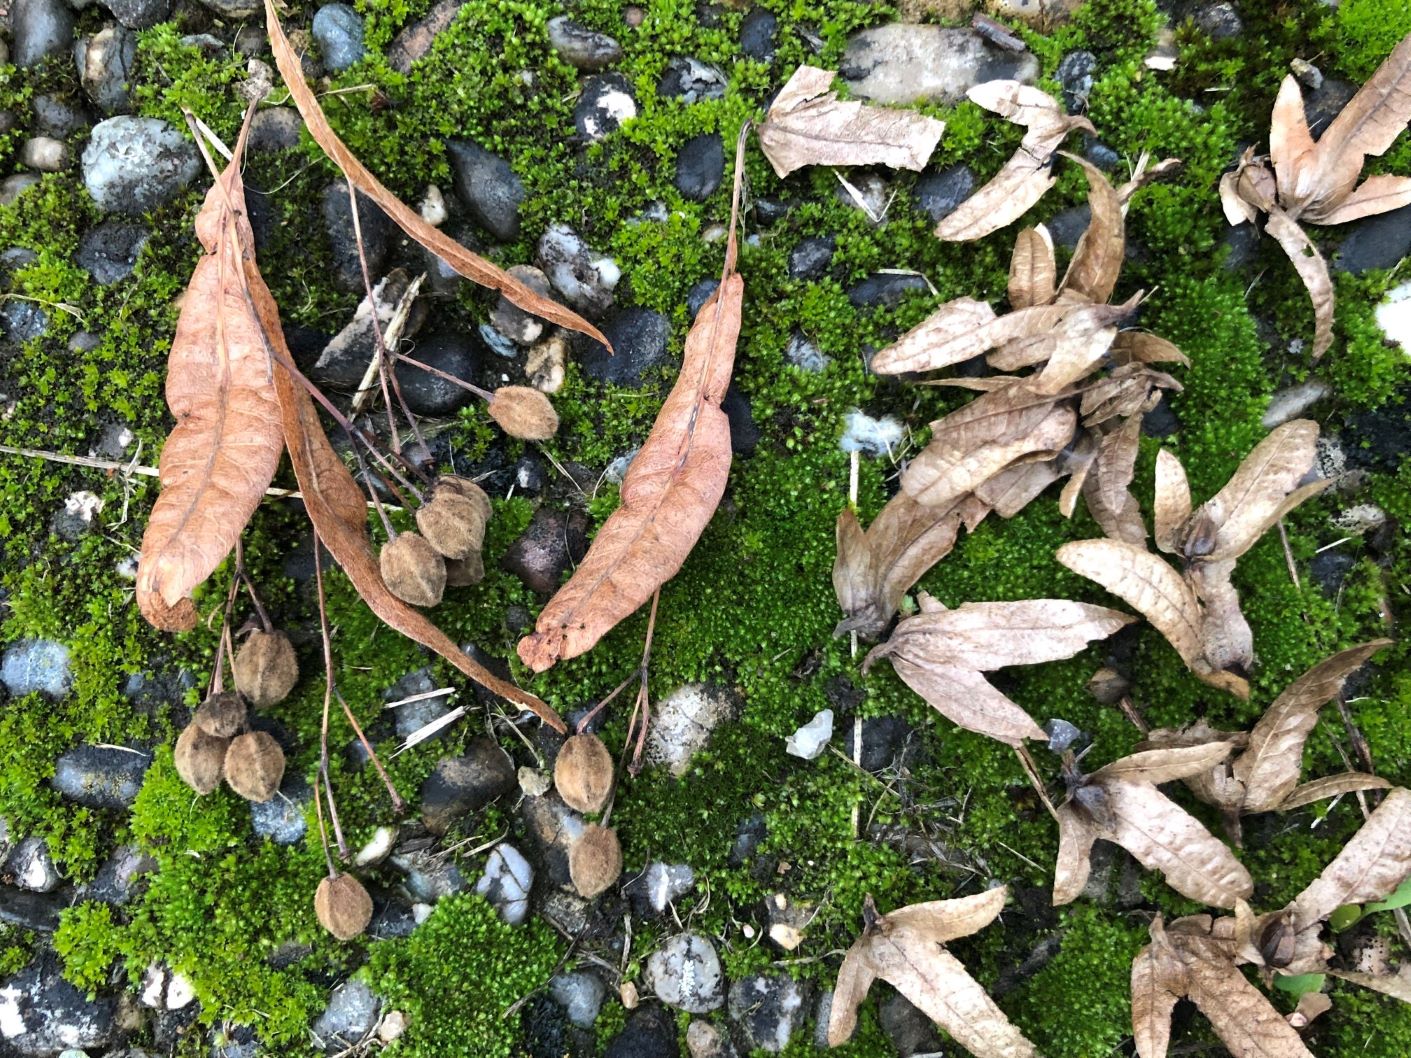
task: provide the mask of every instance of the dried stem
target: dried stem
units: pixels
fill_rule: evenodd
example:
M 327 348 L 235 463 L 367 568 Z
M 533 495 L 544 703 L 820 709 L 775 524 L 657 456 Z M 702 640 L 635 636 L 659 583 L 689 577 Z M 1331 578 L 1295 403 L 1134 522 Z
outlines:
M 358 259 L 368 302 L 371 308 L 370 317 L 374 339 L 374 357 L 378 366 L 378 370 L 390 435 L 394 452 L 400 452 L 402 447 L 396 424 L 396 418 L 393 403 L 389 392 L 386 365 L 386 349 L 379 319 L 378 304 L 368 266 L 360 220 L 360 212 L 356 189 L 351 179 L 344 175 L 348 194 Z
M 1043 782 L 1039 774 L 1036 764 L 1026 746 L 1021 743 L 1015 747 L 1016 753 L 1029 780 L 1049 814 L 1057 821 L 1058 817 L 1056 810 L 1048 796 Z
M 374 749 L 368 740 L 352 711 L 340 693 L 335 690 L 336 695 L 345 714 L 356 735 L 389 792 L 395 813 L 400 814 L 405 811 L 407 805 L 397 791 Z
M 347 861 L 349 854 L 338 821 L 329 772 L 329 753 L 328 742 L 330 707 L 334 691 L 334 677 L 331 635 L 326 606 L 326 596 L 322 574 L 321 541 L 315 530 L 313 551 L 317 594 L 325 669 L 325 689 L 321 721 L 319 773 L 325 786 L 328 790 L 330 812 L 333 822 L 341 860 Z
M 451 383 L 471 392 L 489 402 L 494 397 L 493 393 L 455 376 L 449 373 L 399 352 L 392 355 L 399 361 L 404 362 L 428 373 L 444 381 Z
M 328 876 L 333 879 L 338 873 L 335 867 L 329 848 L 327 833 L 324 822 L 320 789 L 321 779 L 316 779 L 314 786 L 317 819 L 320 831 L 321 845 L 324 852 L 328 871 Z

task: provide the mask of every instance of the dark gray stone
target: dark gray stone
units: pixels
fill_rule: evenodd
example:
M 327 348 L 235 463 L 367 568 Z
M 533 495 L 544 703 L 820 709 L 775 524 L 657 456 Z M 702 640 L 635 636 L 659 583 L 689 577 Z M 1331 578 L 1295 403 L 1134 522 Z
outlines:
M 447 143 L 456 194 L 469 211 L 474 220 L 499 241 L 508 241 L 518 237 L 520 230 L 519 208 L 525 196 L 523 183 L 513 170 L 509 162 L 469 140 L 458 140 Z
M 502 294 L 491 314 L 490 321 L 495 330 L 519 346 L 531 346 L 542 337 L 546 325 L 543 319 L 520 308 Z M 531 265 L 516 265 L 508 269 L 509 274 L 523 283 L 536 293 L 548 299 L 553 297 L 548 279 L 541 270 Z
M 1141 431 L 1144 435 L 1157 438 L 1169 437 L 1179 432 L 1181 425 L 1170 403 L 1168 396 L 1164 391 L 1157 405 L 1143 416 Z
M 1097 63 L 1097 59 L 1093 52 L 1078 50 L 1064 54 L 1056 73 L 1062 90 L 1065 109 L 1070 113 L 1081 113 L 1086 110 L 1089 96 L 1092 90 Z
M 515 787 L 515 769 L 510 759 L 494 741 L 486 737 L 478 736 L 468 743 L 464 754 L 458 757 L 442 759 L 421 787 L 421 815 L 426 828 L 436 834 L 444 834 L 457 819 L 466 814 L 483 808 Z
M 86 188 L 101 210 L 138 215 L 155 208 L 175 197 L 195 178 L 201 167 L 197 149 L 173 125 L 159 119 L 123 115 L 107 119 L 94 126 L 90 140 L 82 155 L 83 178 Z
M 1357 560 L 1354 554 L 1338 548 L 1317 552 L 1309 563 L 1309 575 L 1327 597 L 1336 598 L 1340 592 L 1347 576 L 1356 565 Z
M 60 913 L 71 905 L 73 900 L 72 893 L 62 889 L 44 893 L 37 893 L 7 886 L 0 886 L 0 923 L 44 934 L 52 934 L 58 928 Z
M 575 127 L 579 135 L 589 140 L 600 140 L 620 127 L 622 123 L 636 116 L 637 106 L 629 81 L 620 74 L 612 73 L 589 78 L 584 84 L 574 111 Z
M 1411 204 L 1389 212 L 1364 218 L 1346 226 L 1343 230 L 1345 234 L 1332 263 L 1335 271 L 1357 274 L 1373 269 L 1392 269 L 1411 253 Z
M 757 974 L 738 980 L 730 987 L 728 1000 L 730 1017 L 740 1029 L 749 1047 L 776 1053 L 784 1050 L 792 1036 L 802 1025 L 807 1009 L 805 987 L 784 974 L 771 975 Z
M 109 995 L 91 999 L 63 978 L 57 955 L 46 953 L 0 986 L 0 997 L 4 997 L 6 1016 L 0 1022 L 0 1032 L 13 1053 L 30 1058 L 50 1058 L 67 1048 L 102 1049 L 114 1043 L 118 1032 L 117 1001 Z
M 819 279 L 825 274 L 832 260 L 836 247 L 836 239 L 831 236 L 816 236 L 803 238 L 790 253 L 788 263 L 788 272 L 791 277 L 801 279 Z
M 344 1052 L 370 1035 L 377 1024 L 382 1001 L 366 984 L 358 980 L 347 980 L 334 989 L 326 1007 L 312 1025 L 312 1034 L 328 1053 Z
M 912 1056 L 938 1052 L 943 1048 L 934 1023 L 913 1004 L 900 994 L 893 994 L 884 1000 L 878 1009 L 878 1019 L 883 1031 L 896 1050 L 897 1058 L 912 1058 Z
M 548 483 L 547 472 L 542 462 L 533 454 L 526 454 L 515 464 L 514 473 L 515 488 L 520 492 L 533 495 L 542 491 Z
M 312 21 L 311 32 L 318 45 L 325 67 L 332 72 L 340 72 L 359 62 L 365 54 L 363 18 L 352 8 L 342 3 L 332 3 L 319 8 Z
M 612 345 L 613 354 L 598 342 L 585 338 L 579 339 L 578 360 L 585 375 L 600 382 L 626 386 L 640 386 L 647 374 L 667 362 L 671 328 L 669 320 L 655 311 L 639 307 L 628 307 L 615 313 L 603 324 L 602 331 Z
M 56 137 L 62 139 L 88 124 L 88 120 L 81 110 L 57 94 L 44 94 L 33 98 L 32 109 L 36 131 L 42 134 Z
M 1226 40 L 1236 38 L 1242 34 L 1244 28 L 1242 20 L 1234 4 L 1225 0 L 1221 2 L 1207 5 L 1198 10 L 1194 16 L 1195 25 L 1213 40 Z
M 664 98 L 676 98 L 688 103 L 724 98 L 727 84 L 725 76 L 718 70 L 692 57 L 676 57 L 669 62 L 658 83 L 658 95 Z
M 48 332 L 49 318 L 44 307 L 32 301 L 15 299 L 0 304 L 0 337 L 14 343 L 21 343 L 43 337 Z
M 687 294 L 687 305 L 690 318 L 694 320 L 702 308 L 719 287 L 719 278 L 707 278 L 699 281 L 691 287 Z
M 1043 728 L 1048 737 L 1048 747 L 1051 752 L 1062 753 L 1088 740 L 1088 736 L 1075 725 L 1068 721 L 1060 718 L 1052 718 L 1045 722 Z
M 541 594 L 548 594 L 556 590 L 563 573 L 586 552 L 586 519 L 581 511 L 564 512 L 542 507 L 535 514 L 525 532 L 511 544 L 501 562 L 502 568 L 516 576 L 530 589 Z
M 69 800 L 94 808 L 120 810 L 129 807 L 135 799 L 152 759 L 150 753 L 115 747 L 83 745 L 68 751 L 58 758 L 51 784 L 58 793 Z
M 56 641 L 43 639 L 20 640 L 6 648 L 0 667 L 0 682 L 4 683 L 11 696 L 16 698 L 35 693 L 42 693 L 57 698 L 65 696 L 71 688 L 70 653 L 68 647 Z
M 911 746 L 915 729 L 902 717 L 890 715 L 863 719 L 862 726 L 860 759 L 857 750 L 855 725 L 844 724 L 846 744 L 845 750 L 850 760 L 858 761 L 863 769 L 869 772 L 877 773 L 893 767 L 903 760 Z
M 856 307 L 890 307 L 896 305 L 908 294 L 915 291 L 929 291 L 929 287 L 924 278 L 916 275 L 885 273 L 874 273 L 848 289 L 849 300 Z
M 917 180 L 914 191 L 919 207 L 934 221 L 938 221 L 951 214 L 964 201 L 968 198 L 975 188 L 975 173 L 966 165 L 955 165 L 939 172 L 927 172 Z
M 418 415 L 441 416 L 448 415 L 472 402 L 474 398 L 470 392 L 455 384 L 404 362 L 399 362 L 395 369 L 397 381 L 410 409 Z M 410 354 L 413 358 L 456 378 L 469 381 L 472 377 L 479 361 L 479 353 L 468 336 L 460 332 L 438 331 L 420 338 Z
M 595 73 L 622 59 L 623 51 L 618 41 L 609 35 L 590 29 L 564 16 L 559 16 L 549 20 L 547 24 L 548 37 L 550 45 L 558 56 L 577 69 Z
M 97 901 L 121 907 L 128 904 L 159 867 L 156 860 L 132 845 L 122 845 L 117 848 L 99 870 L 94 878 L 79 889 L 77 896 L 78 901 Z
M 720 187 L 724 170 L 724 151 L 721 136 L 716 133 L 698 135 L 686 141 L 678 154 L 676 163 L 675 186 L 686 199 L 699 202 L 705 200 Z
M 45 840 L 41 837 L 31 836 L 21 841 L 10 850 L 4 861 L 4 872 L 19 888 L 36 893 L 47 893 L 56 889 L 62 880 Z
M 1118 168 L 1122 158 L 1116 151 L 1092 137 L 1084 137 L 1083 156 L 1100 169 L 1110 172 Z
M 149 238 L 149 232 L 142 225 L 117 221 L 106 221 L 86 231 L 82 237 L 76 255 L 77 264 L 89 272 L 100 285 L 108 285 L 125 279 L 132 275 L 139 257 Z
M 608 1045 L 603 1058 L 680 1058 L 680 1049 L 676 1026 L 673 1019 L 664 1007 L 654 1005 L 643 1005 L 630 1014 L 621 1032 Z
M 760 439 L 760 431 L 753 418 L 752 408 L 747 396 L 732 382 L 729 386 L 720 407 L 725 412 L 730 428 L 731 444 L 732 452 L 738 455 L 747 456 L 754 452 Z
M 425 698 L 395 706 L 395 728 L 398 737 L 405 740 L 424 726 L 440 718 L 451 710 L 449 693 Z M 430 668 L 423 668 L 405 676 L 383 694 L 388 703 L 429 693 L 437 689 L 438 685 L 432 680 Z
M 351 203 L 346 182 L 334 181 L 324 190 L 321 201 L 321 212 L 330 242 L 335 273 L 333 278 L 341 288 L 351 291 L 365 290 Z M 381 274 L 389 251 L 394 225 L 379 206 L 358 193 L 358 218 L 369 275 L 375 280 Z
M 20 68 L 33 67 L 47 59 L 61 55 L 68 50 L 72 41 L 74 28 L 74 15 L 69 6 L 61 0 L 15 0 L 10 11 L 11 50 L 10 61 Z
M 103 0 L 104 5 L 123 26 L 130 29 L 146 29 L 169 18 L 172 10 L 172 0 Z
M 1312 133 L 1316 139 L 1345 107 L 1358 90 L 1358 86 L 1347 81 L 1333 78 L 1325 78 L 1318 88 L 1304 94 L 1305 116 Z
M 748 57 L 760 62 L 769 63 L 773 61 L 776 51 L 777 17 L 765 8 L 755 8 L 741 21 L 740 44 L 742 53 Z
M 249 147 L 251 151 L 269 152 L 293 149 L 299 145 L 303 123 L 296 109 L 289 106 L 268 108 L 258 111 L 252 120 L 249 137 Z
M 1084 203 L 1064 209 L 1045 222 L 1055 245 L 1071 250 L 1075 248 L 1082 235 L 1087 229 L 1091 220 L 1090 206 Z
M 131 87 L 136 61 L 137 33 L 121 25 L 110 25 L 92 36 L 79 39 L 74 46 L 74 57 L 81 84 L 86 94 L 106 115 L 128 114 L 133 108 Z

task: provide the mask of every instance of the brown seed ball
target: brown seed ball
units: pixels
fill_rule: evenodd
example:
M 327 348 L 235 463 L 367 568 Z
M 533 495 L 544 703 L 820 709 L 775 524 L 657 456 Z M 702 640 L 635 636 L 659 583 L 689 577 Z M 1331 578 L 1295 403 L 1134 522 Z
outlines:
M 318 920 L 325 929 L 341 941 L 348 941 L 362 933 L 371 921 L 373 906 L 371 898 L 360 882 L 352 874 L 340 873 L 321 880 L 316 890 L 314 904 Z
M 232 738 L 244 729 L 248 715 L 246 704 L 237 692 L 222 692 L 208 697 L 197 709 L 193 718 L 193 724 L 210 736 L 225 739 Z
M 581 897 L 591 899 L 605 891 L 615 883 L 622 871 L 622 853 L 615 830 L 590 823 L 571 848 L 569 856 L 570 878 Z
M 602 811 L 608 800 L 613 785 L 613 763 L 611 755 L 599 737 L 594 734 L 578 734 L 569 738 L 560 749 L 554 767 L 554 784 L 562 799 L 572 808 L 580 812 L 595 813 Z
M 278 790 L 285 770 L 285 757 L 276 740 L 266 732 L 256 731 L 240 735 L 231 741 L 225 755 L 224 777 L 231 789 L 244 799 L 253 802 L 264 802 L 273 797 Z
M 505 386 L 495 391 L 488 407 L 489 414 L 510 436 L 521 439 L 541 441 L 551 439 L 558 429 L 559 421 L 557 413 L 546 396 L 533 388 L 521 386 Z
M 479 505 L 465 495 L 451 489 L 438 489 L 416 513 L 416 522 L 421 534 L 435 550 L 447 559 L 463 559 L 481 550 L 484 542 L 485 520 Z
M 483 580 L 485 572 L 482 554 L 478 551 L 461 560 L 446 559 L 447 587 L 471 586 L 478 584 Z
M 284 633 L 255 631 L 250 635 L 234 657 L 233 674 L 236 688 L 256 709 L 265 709 L 278 703 L 288 696 L 298 680 L 298 663 L 292 644 Z
M 433 607 L 441 601 L 446 583 L 446 570 L 444 558 L 418 533 L 404 531 L 382 548 L 380 555 L 381 574 L 389 590 L 400 599 L 414 606 Z
M 484 521 L 488 523 L 492 515 L 492 504 L 487 494 L 477 483 L 470 479 L 454 475 L 442 475 L 436 481 L 433 487 L 435 491 L 451 491 L 461 494 L 474 503 L 480 510 Z
M 225 738 L 213 737 L 193 723 L 185 728 L 177 739 L 174 750 L 174 764 L 181 779 L 198 794 L 203 795 L 212 792 L 221 781 L 229 740 Z

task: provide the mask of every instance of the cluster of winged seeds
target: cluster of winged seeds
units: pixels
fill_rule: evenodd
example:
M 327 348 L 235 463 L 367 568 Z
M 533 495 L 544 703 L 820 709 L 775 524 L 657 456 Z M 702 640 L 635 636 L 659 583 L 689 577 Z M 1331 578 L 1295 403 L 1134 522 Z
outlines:
M 492 513 L 491 503 L 485 492 L 472 480 L 447 474 L 437 479 L 426 502 L 415 512 L 418 531 L 399 532 L 382 548 L 379 558 L 381 575 L 389 590 L 407 604 L 432 608 L 439 603 L 447 586 L 467 586 L 479 583 L 484 575 L 482 551 L 486 527 Z
M 572 735 L 559 750 L 554 769 L 554 785 L 562 800 L 574 810 L 589 814 L 602 813 L 609 806 L 614 784 L 614 766 L 611 755 L 600 738 L 591 732 Z M 623 860 L 617 833 L 604 822 L 587 824 L 569 849 L 570 879 L 581 897 L 591 899 L 606 891 L 621 876 Z

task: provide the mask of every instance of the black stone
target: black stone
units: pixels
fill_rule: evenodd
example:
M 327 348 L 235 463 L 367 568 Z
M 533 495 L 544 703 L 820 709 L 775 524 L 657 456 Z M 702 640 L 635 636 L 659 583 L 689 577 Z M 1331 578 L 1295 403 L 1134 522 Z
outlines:
M 1309 564 L 1309 575 L 1327 597 L 1335 598 L 1342 588 L 1345 578 L 1356 564 L 1356 556 L 1337 548 L 1315 553 Z
M 629 1016 L 623 1029 L 607 1046 L 604 1058 L 680 1058 L 680 1049 L 675 1021 L 663 1007 L 656 1005 L 645 1005 L 640 1007 Z
M 117 1001 L 111 996 L 100 996 L 92 1000 L 62 977 L 58 956 L 47 952 L 2 985 L 3 990 L 10 994 L 12 1024 L 7 1022 L 5 1030 L 9 1052 L 26 1056 L 51 1056 L 66 1048 L 105 1049 L 114 1041 L 117 1031 Z
M 607 97 L 619 93 L 624 94 L 632 99 L 635 114 L 635 96 L 627 79 L 621 74 L 612 73 L 590 78 L 585 82 L 574 110 L 575 127 L 579 135 L 591 140 L 598 140 L 620 127 L 622 119 L 608 106 Z
M 153 759 L 147 751 L 131 752 L 122 748 L 81 745 L 65 753 L 58 758 L 51 784 L 60 795 L 73 802 L 99 809 L 124 809 L 131 805 L 140 789 L 145 774 Z
M 1083 156 L 1099 168 L 1105 171 L 1113 171 L 1118 167 L 1121 161 L 1121 156 L 1114 150 L 1095 138 L 1089 136 L 1084 138 Z
M 58 94 L 45 94 L 35 97 L 31 105 L 37 133 L 62 139 L 91 123 L 80 110 Z
M 516 489 L 521 492 L 531 494 L 537 494 L 548 484 L 547 474 L 543 462 L 535 456 L 526 454 L 519 459 L 514 468 L 514 484 Z
M 788 203 L 779 199 L 764 197 L 754 201 L 752 207 L 753 216 L 760 225 L 770 225 L 783 218 L 788 212 L 790 207 Z
M 686 199 L 693 201 L 704 201 L 720 187 L 724 170 L 724 154 L 722 138 L 717 132 L 693 137 L 681 147 L 676 163 L 675 186 Z
M 856 307 L 891 307 L 902 301 L 907 294 L 916 291 L 928 291 L 929 287 L 925 279 L 916 275 L 887 273 L 874 273 L 848 289 L 849 300 Z
M 629 307 L 617 311 L 602 326 L 602 332 L 612 344 L 613 355 L 600 343 L 587 338 L 579 339 L 578 359 L 582 369 L 587 376 L 600 382 L 629 386 L 640 386 L 648 372 L 666 363 L 671 331 L 670 322 L 660 313 L 640 307 Z
M 1304 95 L 1305 117 L 1313 136 L 1317 138 L 1347 105 L 1358 90 L 1358 86 L 1347 81 L 1331 78 L 1325 78 L 1319 87 L 1308 92 Z
M 513 763 L 496 742 L 484 736 L 476 736 L 467 744 L 465 752 L 459 757 L 442 759 L 421 787 L 421 814 L 424 825 L 433 833 L 444 834 L 457 819 L 466 814 L 483 808 L 515 787 L 515 769 Z
M 705 100 L 718 100 L 724 98 L 727 82 L 723 74 L 699 60 L 688 57 L 678 57 L 671 60 L 658 83 L 658 95 L 664 98 L 678 98 L 690 104 Z
M 1346 226 L 1342 231 L 1346 233 L 1333 260 L 1334 271 L 1356 274 L 1372 269 L 1392 269 L 1411 253 L 1411 204 L 1389 212 L 1364 218 Z
M 469 211 L 474 220 L 500 241 L 509 241 L 518 237 L 520 230 L 519 208 L 525 196 L 524 185 L 507 160 L 492 153 L 471 140 L 458 140 L 447 143 L 456 194 Z
M 939 221 L 953 212 L 973 192 L 975 185 L 975 173 L 966 165 L 955 165 L 939 172 L 926 172 L 916 182 L 914 192 L 919 207 L 934 221 Z
M 687 294 L 687 305 L 690 318 L 694 320 L 704 305 L 719 287 L 719 280 L 715 278 L 707 278 L 699 281 L 691 287 Z
M 731 444 L 732 452 L 738 455 L 749 455 L 754 452 L 760 439 L 760 431 L 753 418 L 750 402 L 743 392 L 732 382 L 729 386 L 720 407 L 725 412 L 730 428 Z
M 1097 62 L 1096 56 L 1088 51 L 1079 50 L 1065 54 L 1058 67 L 1057 75 L 1062 91 L 1065 109 L 1070 113 L 1082 113 L 1086 108 L 1093 85 Z
M 76 255 L 77 264 L 89 272 L 100 285 L 107 285 L 126 279 L 133 273 L 138 259 L 149 238 L 149 232 L 142 225 L 108 220 L 88 230 L 81 239 Z
M 398 362 L 395 369 L 397 382 L 408 405 L 415 414 L 439 416 L 447 415 L 469 404 L 474 398 L 470 392 L 450 382 L 404 362 Z M 477 366 L 480 355 L 469 336 L 461 332 L 439 331 L 421 338 L 409 356 L 459 379 L 470 381 Z
M 741 51 L 748 57 L 760 62 L 769 63 L 773 61 L 776 53 L 775 37 L 778 25 L 776 16 L 765 8 L 756 8 L 747 15 L 741 23 L 740 40 Z
M 48 332 L 49 318 L 43 307 L 31 301 L 16 299 L 0 303 L 0 338 L 16 343 L 27 342 L 44 336 Z
M 1349 462 L 1357 466 L 1384 471 L 1394 471 L 1411 453 L 1411 396 L 1406 396 L 1398 402 L 1385 405 L 1373 411 L 1362 412 L 1348 417 L 1345 448 Z
M 1214 40 L 1226 40 L 1241 36 L 1244 28 L 1242 20 L 1233 3 L 1223 1 L 1207 5 L 1199 10 L 1194 17 L 1195 25 Z
M 581 511 L 563 512 L 542 506 L 535 514 L 525 532 L 511 544 L 502 560 L 502 568 L 516 576 L 531 590 L 541 594 L 548 594 L 556 590 L 562 576 L 586 551 L 586 518 Z
M 0 885 L 0 923 L 49 935 L 58 928 L 60 912 L 73 904 L 73 895 L 71 891 L 61 888 L 45 893 L 37 893 Z
M 836 239 L 831 236 L 816 236 L 803 238 L 790 253 L 788 264 L 788 272 L 791 277 L 802 279 L 819 279 L 825 274 L 832 260 L 836 247 Z
M 1067 208 L 1054 215 L 1045 223 L 1055 244 L 1070 250 L 1074 249 L 1083 234 L 1087 229 L 1091 220 L 1091 211 L 1089 206 L 1085 203 Z
M 1163 392 L 1159 402 L 1143 416 L 1141 431 L 1146 436 L 1157 438 L 1169 437 L 1179 432 L 1181 425 L 1171 405 L 1167 394 Z
M 915 729 L 902 717 L 888 715 L 863 720 L 860 766 L 868 772 L 877 773 L 896 766 L 908 753 Z M 858 761 L 855 730 L 852 724 L 846 726 L 846 752 L 850 760 Z
M 364 290 L 364 284 L 347 185 L 342 181 L 329 184 L 322 195 L 322 215 L 330 241 L 336 282 L 345 290 Z M 389 251 L 393 228 L 392 222 L 376 204 L 358 193 L 358 216 L 369 275 L 375 280 L 381 274 Z

